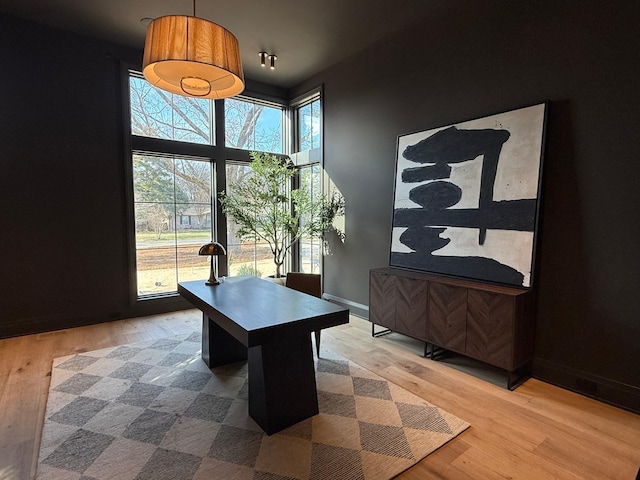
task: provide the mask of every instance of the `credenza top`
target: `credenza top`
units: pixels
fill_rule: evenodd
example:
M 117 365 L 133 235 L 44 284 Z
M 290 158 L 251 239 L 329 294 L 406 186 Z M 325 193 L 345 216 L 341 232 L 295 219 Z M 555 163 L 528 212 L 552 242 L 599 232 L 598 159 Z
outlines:
M 446 285 L 454 286 L 484 291 L 492 293 L 514 296 L 522 295 L 530 293 L 532 289 L 521 288 L 510 286 L 492 284 L 484 282 L 445 276 L 395 268 L 391 267 L 380 267 L 369 270 L 374 272 L 425 281 Z

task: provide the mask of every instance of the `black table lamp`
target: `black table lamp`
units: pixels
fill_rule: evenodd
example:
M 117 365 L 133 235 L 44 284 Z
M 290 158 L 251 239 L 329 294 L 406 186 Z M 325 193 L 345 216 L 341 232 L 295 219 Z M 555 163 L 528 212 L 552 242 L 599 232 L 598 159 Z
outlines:
M 199 255 L 211 255 L 211 264 L 210 275 L 209 279 L 204 283 L 207 285 L 216 285 L 221 283 L 216 275 L 216 266 L 214 256 L 222 255 L 226 255 L 226 251 L 224 247 L 220 244 L 216 242 L 211 242 L 202 246 L 199 251 Z

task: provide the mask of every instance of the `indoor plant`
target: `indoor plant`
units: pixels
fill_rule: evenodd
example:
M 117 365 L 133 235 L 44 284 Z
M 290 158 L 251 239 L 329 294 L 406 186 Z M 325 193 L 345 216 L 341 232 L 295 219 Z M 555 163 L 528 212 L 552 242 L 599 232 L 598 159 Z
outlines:
M 266 242 L 270 247 L 275 267 L 275 277 L 282 277 L 282 266 L 291 248 L 299 238 L 307 236 L 324 239 L 324 233 L 334 230 L 340 239 L 344 239 L 344 234 L 333 226 L 334 217 L 344 214 L 344 198 L 335 191 L 331 196 L 321 195 L 313 199 L 305 186 L 290 190 L 291 180 L 297 172 L 289 159 L 282 159 L 272 154 L 251 152 L 251 173 L 230 185 L 232 193 L 222 192 L 219 196 L 223 211 L 238 225 L 237 236 L 241 239 L 254 239 Z

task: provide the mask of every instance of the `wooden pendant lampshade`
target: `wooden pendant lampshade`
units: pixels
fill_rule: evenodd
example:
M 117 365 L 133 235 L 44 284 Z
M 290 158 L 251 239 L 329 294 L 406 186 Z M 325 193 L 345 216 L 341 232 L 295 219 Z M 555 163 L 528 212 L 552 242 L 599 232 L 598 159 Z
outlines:
M 164 16 L 152 20 L 147 29 L 143 61 L 143 75 L 152 85 L 169 92 L 185 96 L 213 99 L 222 99 L 237 95 L 244 90 L 244 80 L 238 41 L 233 34 L 221 26 L 194 16 Z

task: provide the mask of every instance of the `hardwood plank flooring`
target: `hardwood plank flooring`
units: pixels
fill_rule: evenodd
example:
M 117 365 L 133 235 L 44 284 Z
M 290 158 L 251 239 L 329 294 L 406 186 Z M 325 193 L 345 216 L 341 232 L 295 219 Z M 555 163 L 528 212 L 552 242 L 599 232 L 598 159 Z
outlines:
M 336 352 L 469 422 L 471 428 L 398 477 L 403 480 L 474 479 L 634 480 L 640 464 L 640 416 L 532 379 L 528 380 L 514 391 L 510 391 L 447 365 L 423 358 L 423 344 L 395 333 L 377 338 L 370 337 L 370 323 L 352 316 L 349 324 L 322 331 L 322 347 Z M 201 329 L 201 314 L 197 309 L 163 315 L 117 321 L 96 325 L 0 340 L 0 480 L 20 480 L 33 478 L 46 402 L 52 361 L 56 357 L 112 346 L 165 337 Z

